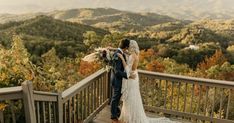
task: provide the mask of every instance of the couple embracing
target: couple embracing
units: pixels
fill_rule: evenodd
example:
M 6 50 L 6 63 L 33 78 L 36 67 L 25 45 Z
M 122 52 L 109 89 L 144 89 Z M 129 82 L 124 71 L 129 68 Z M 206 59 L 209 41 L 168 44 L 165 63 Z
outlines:
M 136 41 L 127 39 L 125 39 L 120 41 L 119 47 L 115 53 L 114 54 L 115 59 L 114 63 L 111 77 L 111 81 L 113 89 L 113 93 L 111 101 L 111 118 L 113 123 L 175 123 L 166 118 L 150 118 L 146 116 L 143 105 L 142 100 L 140 93 L 139 80 L 137 69 L 138 64 L 139 60 L 139 54 L 140 52 L 139 47 Z M 121 111 L 119 107 L 120 102 L 120 99 L 122 99 L 123 103 Z

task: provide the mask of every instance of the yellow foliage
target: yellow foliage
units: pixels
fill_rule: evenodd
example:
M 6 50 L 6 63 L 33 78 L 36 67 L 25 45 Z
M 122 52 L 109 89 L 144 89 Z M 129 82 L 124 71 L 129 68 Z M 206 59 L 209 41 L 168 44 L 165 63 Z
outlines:
M 6 104 L 2 103 L 0 103 L 0 111 L 4 111 L 7 106 Z

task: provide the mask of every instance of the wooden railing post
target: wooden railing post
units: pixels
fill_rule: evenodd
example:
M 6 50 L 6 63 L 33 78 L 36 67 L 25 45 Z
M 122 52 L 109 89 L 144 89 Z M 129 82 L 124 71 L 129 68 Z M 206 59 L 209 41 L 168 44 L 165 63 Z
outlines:
M 32 82 L 28 81 L 26 81 L 22 83 L 23 97 L 24 107 L 25 115 L 26 123 L 36 123 L 35 107 L 34 103 L 33 94 L 33 87 Z
M 58 97 L 57 103 L 58 107 L 57 112 L 58 110 L 58 116 L 57 117 L 58 119 L 58 123 L 63 123 L 63 105 L 62 94 L 60 93 L 59 92 Z
M 0 123 L 4 123 L 4 120 L 3 111 L 0 111 Z

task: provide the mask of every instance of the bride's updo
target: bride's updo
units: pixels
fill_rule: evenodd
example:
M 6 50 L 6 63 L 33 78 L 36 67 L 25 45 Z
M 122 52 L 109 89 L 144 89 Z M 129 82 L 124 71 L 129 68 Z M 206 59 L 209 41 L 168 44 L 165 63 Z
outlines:
M 141 52 L 140 51 L 138 44 L 135 40 L 130 40 L 129 48 L 129 52 L 132 53 L 136 53 L 137 55 Z

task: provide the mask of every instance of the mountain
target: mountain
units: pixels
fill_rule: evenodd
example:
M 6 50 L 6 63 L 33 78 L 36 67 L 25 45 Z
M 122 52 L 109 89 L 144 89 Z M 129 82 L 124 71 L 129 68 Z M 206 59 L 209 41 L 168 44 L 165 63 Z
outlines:
M 99 35 L 104 36 L 105 34 L 109 34 L 109 32 L 104 30 L 89 26 L 76 23 L 61 21 L 62 20 L 53 19 L 52 17 L 42 16 L 38 16 L 38 17 L 31 19 L 23 21 L 16 22 L 12 22 L 0 25 L 0 43 L 7 47 L 9 47 L 11 43 L 10 43 L 12 35 L 12 34 L 16 34 L 21 36 L 26 46 L 30 52 L 31 53 L 37 56 L 39 56 L 44 53 L 46 52 L 53 47 L 55 47 L 58 52 L 58 55 L 61 57 L 67 56 L 74 57 L 80 51 L 86 51 L 87 49 L 83 42 L 83 34 L 87 31 L 93 31 L 97 33 Z
M 0 9 L 0 13 L 18 13 L 41 12 L 46 12 L 56 10 L 67 10 L 73 8 L 113 8 L 121 10 L 136 12 L 151 12 L 169 16 L 179 19 L 184 20 L 195 20 L 207 18 L 210 19 L 230 19 L 234 17 L 234 0 L 126 0 L 70 0 L 49 0 L 51 1 L 45 0 L 36 0 L 30 1 L 28 0 L 14 1 L 14 3 L 10 3 L 6 0 L 1 0 Z
M 59 11 L 55 11 L 46 13 L 24 14 L 20 16 L 18 15 L 10 15 L 8 14 L 0 16 L 1 18 L 0 23 L 3 23 L 11 21 L 16 21 L 28 19 L 33 18 L 39 15 L 44 15 L 53 17 L 53 18 L 65 21 L 81 23 L 82 24 L 89 25 L 100 28 L 110 30 L 120 30 L 120 31 L 133 29 L 134 30 L 144 30 L 146 27 L 164 23 L 171 22 L 179 21 L 179 20 L 172 18 L 168 16 L 161 15 L 154 13 L 137 13 L 126 11 L 121 11 L 116 9 L 108 8 L 98 8 L 94 9 L 88 8 L 85 8 L 81 9 L 75 9 Z
M 164 23 L 179 21 L 176 19 L 172 18 L 168 16 L 161 15 L 154 13 L 137 13 L 126 11 L 122 11 L 110 8 L 103 8 L 91 9 L 85 8 L 87 9 L 75 9 L 63 11 L 56 11 L 48 14 L 51 16 L 57 19 L 59 19 L 67 21 L 76 22 L 88 25 L 92 25 L 92 26 L 101 28 L 106 29 L 118 29 L 123 31 L 123 30 L 127 31 L 133 29 L 137 30 L 141 30 L 145 28 L 146 27 Z
M 205 18 L 214 19 L 229 19 L 234 18 L 234 9 L 233 4 L 234 6 L 234 1 L 232 0 L 127 0 L 129 1 L 121 0 L 117 0 L 119 1 L 113 0 L 102 0 L 100 1 L 92 4 L 98 4 L 95 6 L 106 6 L 119 9 L 133 11 L 140 11 L 153 12 L 161 14 L 170 16 L 178 19 L 187 20 L 196 20 Z

